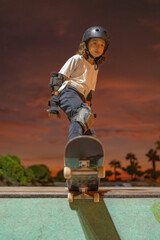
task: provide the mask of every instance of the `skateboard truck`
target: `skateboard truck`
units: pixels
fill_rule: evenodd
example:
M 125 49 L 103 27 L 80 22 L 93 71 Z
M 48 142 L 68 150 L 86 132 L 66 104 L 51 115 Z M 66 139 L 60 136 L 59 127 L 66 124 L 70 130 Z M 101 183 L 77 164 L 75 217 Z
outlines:
M 80 187 L 79 190 L 81 193 L 84 193 L 88 191 L 88 187 Z
M 73 192 L 69 192 L 68 195 L 68 202 L 70 202 L 70 203 L 74 201 L 76 199 L 93 199 L 95 203 L 98 203 L 100 200 L 100 194 L 97 192 L 92 192 L 88 191 L 90 192 L 84 192 L 76 194 L 73 194 Z
M 82 168 L 88 168 L 90 165 L 90 160 L 79 160 L 79 167 Z

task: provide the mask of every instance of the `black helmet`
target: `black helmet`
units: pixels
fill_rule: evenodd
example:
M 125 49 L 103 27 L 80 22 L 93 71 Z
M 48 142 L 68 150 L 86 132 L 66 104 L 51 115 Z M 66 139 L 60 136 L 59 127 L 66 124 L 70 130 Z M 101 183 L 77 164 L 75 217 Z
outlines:
M 92 38 L 101 38 L 106 42 L 106 46 L 104 50 L 104 54 L 105 53 L 110 43 L 109 37 L 107 32 L 106 29 L 102 28 L 104 27 L 98 26 L 94 26 L 89 28 L 85 31 L 85 32 L 83 36 L 82 41 L 86 43 L 86 47 L 88 45 L 88 41 Z

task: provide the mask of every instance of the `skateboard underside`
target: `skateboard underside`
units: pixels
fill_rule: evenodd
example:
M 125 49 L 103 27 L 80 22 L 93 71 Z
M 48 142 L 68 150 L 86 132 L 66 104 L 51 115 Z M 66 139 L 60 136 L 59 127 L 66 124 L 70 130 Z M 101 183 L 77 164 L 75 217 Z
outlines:
M 105 170 L 104 171 L 103 164 L 104 154 L 102 144 L 95 138 L 87 136 L 82 136 L 74 139 L 68 142 L 65 149 L 64 170 L 64 176 L 67 180 L 67 184 L 69 192 L 68 197 L 69 202 L 71 202 L 75 199 L 87 199 L 94 198 L 94 201 L 97 202 L 99 201 L 99 193 L 97 192 L 99 187 L 100 178 L 103 178 Z

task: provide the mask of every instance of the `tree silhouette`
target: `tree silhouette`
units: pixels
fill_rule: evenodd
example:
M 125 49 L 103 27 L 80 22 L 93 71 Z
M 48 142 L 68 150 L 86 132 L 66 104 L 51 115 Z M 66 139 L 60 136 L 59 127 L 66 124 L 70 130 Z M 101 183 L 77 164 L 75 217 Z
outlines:
M 116 160 L 112 160 L 109 164 L 110 166 L 114 168 L 114 176 L 115 182 L 117 180 L 116 176 L 119 175 L 121 174 L 115 170 L 118 168 L 120 169 L 121 168 L 121 164 L 120 161 Z
M 153 174 L 153 178 L 156 179 L 156 161 L 160 161 L 160 158 L 157 153 L 157 150 L 151 149 L 147 152 L 149 153 L 146 153 L 146 156 L 150 159 L 147 161 L 151 161 L 152 163 Z
M 20 163 L 20 158 L 16 156 L 8 154 L 9 155 L 0 155 L 0 176 L 1 180 L 6 180 L 8 185 L 16 184 L 23 185 L 27 185 L 28 182 L 32 182 L 34 180 L 34 176 L 33 171 L 24 169 L 22 165 Z
M 156 146 L 156 150 L 160 150 L 160 138 L 159 136 L 159 140 L 155 142 Z
M 136 154 L 130 153 L 128 153 L 125 158 L 128 162 L 128 160 L 130 161 L 130 165 L 125 168 L 123 166 L 122 170 L 127 172 L 131 177 L 131 181 L 132 180 L 137 176 L 139 177 L 143 175 L 143 172 L 138 169 L 141 169 L 141 166 L 140 166 L 138 161 L 135 155 Z
M 136 162 L 137 158 L 136 158 L 135 154 L 131 153 L 129 153 L 127 154 L 125 159 L 130 161 L 130 165 L 132 165 L 132 163 Z
M 51 176 L 51 173 L 49 169 L 46 165 L 42 164 L 36 164 L 38 165 L 33 165 L 27 168 L 27 170 L 32 170 L 34 174 L 35 178 L 35 182 L 36 181 L 45 185 L 45 184 L 50 183 L 51 185 L 53 184 L 53 180 Z
M 133 162 L 130 164 L 130 165 L 125 168 L 121 168 L 128 173 L 131 177 L 131 181 L 132 180 L 138 176 L 139 177 L 143 175 L 143 171 L 142 173 L 139 169 L 141 169 L 141 167 L 138 162 L 139 161 Z
M 149 177 L 154 178 L 155 174 L 154 170 L 151 168 L 152 169 L 148 169 L 144 172 L 145 174 L 144 178 L 146 179 L 150 179 L 151 178 Z M 157 177 L 157 172 L 156 175 Z
M 112 171 L 108 170 L 108 172 L 107 170 L 105 175 L 107 180 L 109 180 L 107 179 L 113 175 Z M 103 180 L 102 178 L 101 180 Z
M 55 181 L 61 182 L 65 182 L 66 181 L 64 177 L 64 171 L 63 173 L 64 170 L 63 169 L 58 172 L 57 173 L 56 177 L 55 178 L 54 177 Z

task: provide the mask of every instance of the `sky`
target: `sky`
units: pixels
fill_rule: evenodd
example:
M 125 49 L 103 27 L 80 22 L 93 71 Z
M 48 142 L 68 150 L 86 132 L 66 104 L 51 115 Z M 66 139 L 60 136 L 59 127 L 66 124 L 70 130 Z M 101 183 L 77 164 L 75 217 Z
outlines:
M 62 111 L 60 120 L 49 119 L 46 111 L 50 93 L 48 85 L 51 72 L 58 72 L 65 62 L 76 53 L 84 32 L 88 27 L 99 25 L 107 29 L 111 42 L 107 54 L 106 60 L 100 67 L 96 89 L 93 95 L 92 109 L 97 116 L 94 126 L 98 139 L 103 143 L 105 154 L 105 162 L 106 170 L 110 170 L 109 163 L 113 158 L 120 161 L 125 167 L 128 163 L 125 159 L 127 153 L 131 152 L 135 154 L 143 170 L 153 167 L 145 155 L 152 148 L 156 147 L 155 142 L 159 139 L 160 133 L 160 28 L 160 0 L 80 0 L 16 0 L 12 1 L 6 0 L 0 0 L 0 154 L 11 154 L 19 156 L 22 164 L 26 167 L 35 164 L 46 164 L 55 176 L 57 171 L 63 168 L 64 149 L 68 139 L 69 121 Z M 157 162 L 157 169 L 160 169 L 160 162 Z

